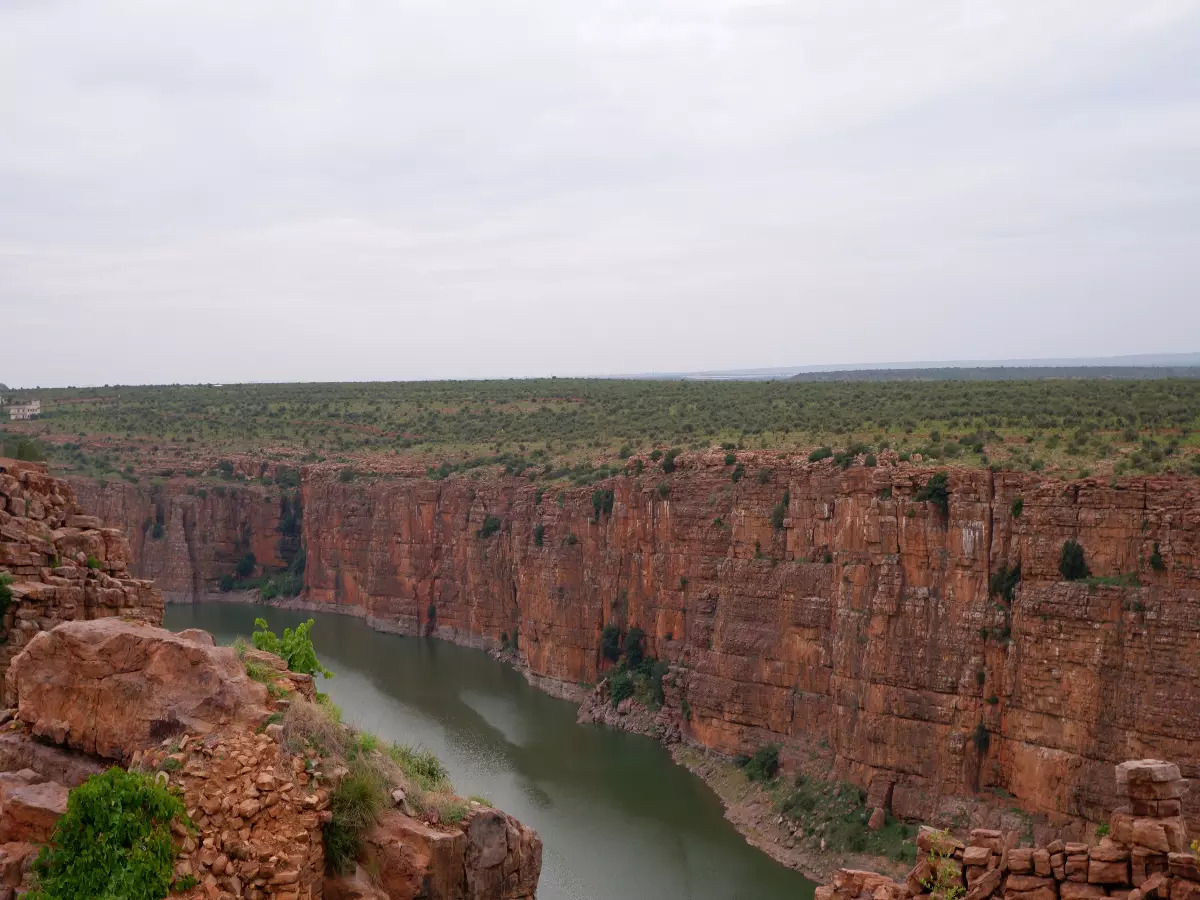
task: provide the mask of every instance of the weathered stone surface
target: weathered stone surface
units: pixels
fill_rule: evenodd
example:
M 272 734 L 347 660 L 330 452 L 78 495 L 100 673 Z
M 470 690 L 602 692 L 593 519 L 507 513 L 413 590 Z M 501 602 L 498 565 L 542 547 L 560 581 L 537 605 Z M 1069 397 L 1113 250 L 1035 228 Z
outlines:
M 64 786 L 52 781 L 42 781 L 17 786 L 5 791 L 3 805 L 0 809 L 0 843 L 15 842 L 44 843 L 48 841 L 59 818 L 66 812 L 68 791 Z
M 31 726 L 34 733 L 83 751 L 118 760 L 127 759 L 136 750 L 188 729 L 205 731 L 233 722 L 258 722 L 265 717 L 266 689 L 247 677 L 233 649 L 212 647 L 185 640 L 163 629 L 113 618 L 84 622 L 69 622 L 37 635 L 11 665 L 6 676 L 6 695 L 17 708 L 17 717 Z

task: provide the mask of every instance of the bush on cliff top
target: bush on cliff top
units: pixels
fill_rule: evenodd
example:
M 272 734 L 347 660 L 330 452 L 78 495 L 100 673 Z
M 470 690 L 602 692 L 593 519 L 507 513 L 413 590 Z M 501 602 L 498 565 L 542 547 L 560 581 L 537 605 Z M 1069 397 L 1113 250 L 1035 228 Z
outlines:
M 70 791 L 67 812 L 57 823 L 50 843 L 43 847 L 34 865 L 35 887 L 27 896 L 36 900 L 160 900 L 171 892 L 176 850 L 171 831 L 173 821 L 188 823 L 183 801 L 148 776 L 113 768 Z

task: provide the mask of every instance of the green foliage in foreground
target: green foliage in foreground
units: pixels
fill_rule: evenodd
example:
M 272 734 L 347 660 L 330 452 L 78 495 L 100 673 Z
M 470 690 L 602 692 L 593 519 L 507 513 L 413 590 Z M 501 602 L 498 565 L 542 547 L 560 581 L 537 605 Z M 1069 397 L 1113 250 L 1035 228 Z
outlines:
M 310 633 L 315 621 L 310 619 L 295 628 L 285 628 L 282 640 L 269 629 L 267 622 L 261 618 L 256 618 L 252 641 L 255 648 L 278 655 L 285 660 L 290 671 L 313 675 L 319 674 L 326 678 L 331 678 L 334 674 L 317 660 Z
M 67 813 L 58 821 L 51 842 L 43 847 L 34 865 L 35 889 L 27 895 L 32 900 L 160 900 L 171 892 L 176 849 L 170 828 L 174 820 L 187 821 L 183 802 L 149 776 L 113 768 L 70 791 Z

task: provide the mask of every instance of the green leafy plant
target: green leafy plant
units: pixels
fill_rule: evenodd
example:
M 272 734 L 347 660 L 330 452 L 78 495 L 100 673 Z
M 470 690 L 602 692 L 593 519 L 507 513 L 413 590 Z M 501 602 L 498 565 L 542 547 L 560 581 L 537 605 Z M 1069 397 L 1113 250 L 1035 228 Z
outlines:
M 294 628 L 285 628 L 282 639 L 269 629 L 267 622 L 261 618 L 256 618 L 255 623 L 256 630 L 252 633 L 252 643 L 256 649 L 276 654 L 285 660 L 290 671 L 313 675 L 319 674 L 326 678 L 331 678 L 334 674 L 318 661 L 310 634 L 315 620 L 310 619 Z
M 824 459 L 832 457 L 834 454 L 832 448 L 827 446 L 823 446 L 811 452 L 808 457 L 808 462 L 817 462 Z
M 540 523 L 533 527 L 532 537 L 534 545 L 540 547 L 544 545 L 545 526 Z
M 1157 542 L 1153 544 L 1153 548 L 1149 558 L 1149 562 L 1152 569 L 1157 572 L 1165 571 L 1166 564 L 1160 551 L 1159 545 Z
M 150 776 L 113 768 L 70 790 L 66 814 L 59 819 L 50 842 L 42 848 L 33 866 L 35 887 L 27 896 L 35 900 L 160 900 L 171 892 L 176 850 L 172 835 L 173 822 L 189 824 L 183 802 Z
M 662 456 L 661 466 L 662 470 L 665 474 L 669 474 L 675 471 L 677 467 L 676 460 L 680 452 L 677 448 L 671 448 Z
M 930 875 L 921 882 L 933 896 L 942 900 L 959 900 L 966 894 L 966 889 L 962 882 L 962 871 L 961 864 L 953 858 L 955 842 L 948 832 L 940 831 L 933 834 L 929 856 Z
M 1021 518 L 1024 503 L 1023 498 L 1018 497 L 1013 500 L 1010 506 L 1010 514 L 1013 519 Z
M 486 515 L 482 526 L 477 532 L 477 536 L 482 539 L 489 538 L 500 530 L 502 526 L 500 518 L 490 514 Z

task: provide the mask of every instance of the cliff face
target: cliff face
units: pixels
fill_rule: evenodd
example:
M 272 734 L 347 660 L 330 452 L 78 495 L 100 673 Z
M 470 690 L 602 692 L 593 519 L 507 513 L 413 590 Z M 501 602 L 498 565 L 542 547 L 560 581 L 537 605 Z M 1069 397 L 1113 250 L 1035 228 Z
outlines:
M 679 472 L 612 479 L 613 506 L 596 519 L 592 487 L 545 494 L 522 478 L 341 482 L 320 471 L 307 472 L 303 484 L 307 600 L 368 616 L 377 626 L 493 648 L 513 634 L 532 674 L 573 685 L 603 678 L 598 638 L 605 623 L 645 629 L 648 651 L 684 670 L 688 738 L 732 754 L 775 740 L 794 758 L 806 752 L 832 753 L 842 771 L 907 816 L 928 816 L 946 799 L 990 788 L 1009 792 L 1027 810 L 1097 820 L 1116 803 L 1112 764 L 1132 756 L 1177 759 L 1188 776 L 1200 777 L 1200 746 L 1191 731 L 1200 714 L 1200 485 L 1194 479 L 1150 478 L 1064 483 L 1021 474 L 949 469 L 947 509 L 915 498 L 935 470 L 795 465 L 766 454 L 740 454 L 746 476 L 734 484 L 723 454 L 681 458 Z M 135 537 L 138 574 L 154 574 L 171 595 L 219 577 L 188 537 L 186 506 L 196 515 L 191 527 L 228 546 L 243 527 L 238 511 L 264 510 L 235 491 L 219 509 L 167 496 L 167 509 L 179 509 L 183 526 L 143 560 Z M 1067 539 L 1078 539 L 1094 576 L 1137 575 L 1141 586 L 1064 583 L 1057 567 Z M 138 526 L 146 516 L 144 501 L 98 494 L 99 511 Z M 994 575 L 1021 566 L 1011 600 L 988 589 Z M 499 518 L 500 530 L 484 537 L 487 516 Z M 265 519 L 251 521 L 251 534 L 268 533 Z
M 184 482 L 174 481 L 158 487 L 145 487 L 121 481 L 108 482 L 103 487 L 92 479 L 70 478 L 70 482 L 84 507 L 102 520 L 119 524 L 129 539 L 139 577 L 153 580 L 169 601 L 186 601 L 218 591 L 220 576 L 233 572 L 239 558 L 252 552 L 261 566 L 283 568 L 298 544 L 279 533 L 281 509 L 278 492 L 273 494 L 255 485 L 222 486 L 189 493 Z

